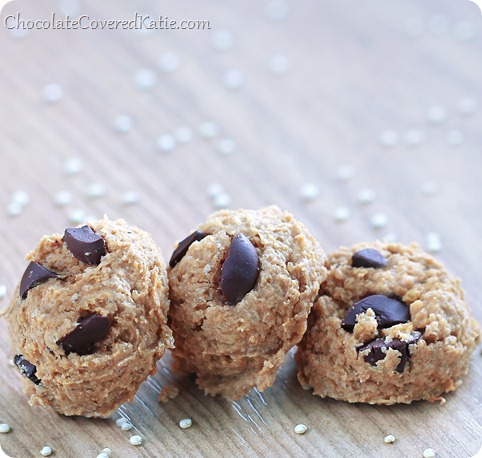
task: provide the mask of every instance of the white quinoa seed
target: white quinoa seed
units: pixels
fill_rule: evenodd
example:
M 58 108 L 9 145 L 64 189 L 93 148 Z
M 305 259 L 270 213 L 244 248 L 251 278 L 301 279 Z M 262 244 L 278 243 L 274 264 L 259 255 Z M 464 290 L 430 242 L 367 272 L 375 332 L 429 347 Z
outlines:
M 221 184 L 216 182 L 213 182 L 208 185 L 207 189 L 207 193 L 208 197 L 213 198 L 219 194 L 223 193 L 224 192 L 224 188 Z
M 20 204 L 20 203 L 13 201 L 8 204 L 6 208 L 7 214 L 10 216 L 17 216 L 21 214 L 23 210 L 23 205 Z
M 450 145 L 455 147 L 459 146 L 463 143 L 464 139 L 464 135 L 463 132 L 457 129 L 453 129 L 447 132 L 447 140 L 449 144 Z
M 131 444 L 135 446 L 138 446 L 142 444 L 142 437 L 138 435 L 133 435 L 135 436 L 131 436 L 130 439 L 129 438 Z
M 24 190 L 17 190 L 12 193 L 11 200 L 12 202 L 16 202 L 22 205 L 23 206 L 25 206 L 30 203 L 30 196 L 28 192 Z
M 286 55 L 278 54 L 274 55 L 269 59 L 268 66 L 269 71 L 274 75 L 280 76 L 286 74 L 289 69 L 289 60 Z
M 348 165 L 344 165 L 344 166 L 339 167 L 337 171 L 337 177 L 340 181 L 344 181 L 345 182 L 350 180 L 354 176 L 355 172 L 355 170 L 353 166 Z
M 68 214 L 68 220 L 73 224 L 79 224 L 83 223 L 88 219 L 87 216 L 88 216 L 86 212 L 82 209 L 78 208 L 74 209 L 72 209 Z
M 236 150 L 236 144 L 234 140 L 232 139 L 226 138 L 220 140 L 217 147 L 218 152 L 223 155 L 229 155 L 233 154 Z
M 49 446 L 45 446 L 40 450 L 40 454 L 43 456 L 49 456 L 51 455 L 53 451 L 51 447 Z
M 407 146 L 412 147 L 416 147 L 421 145 L 425 139 L 425 134 L 419 129 L 410 129 L 412 130 L 407 131 L 404 137 L 404 141 Z
M 98 454 L 96 458 L 109 458 L 110 455 L 106 453 L 102 452 Z
M 345 207 L 340 207 L 334 210 L 333 217 L 336 223 L 337 222 L 343 222 L 347 221 L 350 217 L 351 216 L 351 212 L 349 208 Z
M 58 191 L 54 196 L 54 203 L 58 206 L 60 207 L 65 206 L 71 203 L 72 199 L 72 194 L 68 191 Z
M 180 59 L 178 55 L 176 53 L 172 52 L 167 52 L 160 57 L 159 62 L 159 67 L 163 72 L 167 73 L 171 73 L 175 71 L 179 67 L 180 63 Z
M 388 224 L 388 218 L 386 214 L 382 213 L 376 213 L 371 217 L 370 222 L 371 226 L 375 229 L 380 229 L 384 227 Z
M 65 160 L 63 164 L 63 169 L 65 174 L 70 175 L 74 175 L 80 173 L 83 169 L 83 162 L 80 158 L 76 157 L 70 157 Z
M 214 49 L 221 51 L 226 51 L 233 47 L 234 43 L 234 38 L 233 33 L 226 29 L 217 29 L 213 34 L 211 38 L 211 43 Z
M 177 142 L 174 136 L 169 134 L 165 134 L 158 137 L 157 141 L 157 145 L 158 149 L 162 152 L 170 152 L 174 150 L 177 145 Z
M 441 106 L 432 106 L 434 107 L 430 107 L 427 113 L 427 121 L 431 124 L 437 125 L 442 123 L 446 120 L 448 116 L 447 112 L 445 108 Z
M 0 433 L 5 434 L 10 432 L 11 431 L 11 427 L 7 424 L 6 423 L 2 423 L 1 425 L 0 423 Z
M 180 428 L 185 429 L 190 428 L 192 425 L 192 419 L 188 418 L 187 418 L 180 420 L 179 424 Z
M 120 427 L 122 424 L 130 422 L 125 418 L 123 417 L 120 418 L 116 420 L 116 425 Z
M 428 448 L 424 450 L 423 454 L 423 458 L 435 458 L 436 454 L 434 450 L 430 448 Z
M 230 205 L 231 201 L 231 196 L 230 198 L 229 194 L 222 192 L 224 193 L 220 193 L 213 197 L 212 202 L 214 209 L 221 209 L 226 208 Z
M 358 191 L 357 196 L 357 201 L 362 205 L 367 205 L 371 203 L 375 200 L 376 196 L 376 192 L 372 189 L 366 188 L 367 189 L 362 189 Z
M 394 443 L 396 439 L 394 435 L 390 434 L 388 435 L 384 438 L 384 442 L 388 444 Z
M 426 235 L 425 240 L 425 247 L 428 252 L 433 253 L 437 253 L 441 251 L 443 247 L 442 242 L 442 240 L 440 234 L 436 232 L 431 232 Z
M 139 194 L 135 191 L 130 190 L 132 191 L 126 191 L 122 193 L 121 198 L 121 203 L 125 205 L 131 205 L 135 204 L 139 202 L 140 198 Z
M 179 143 L 184 144 L 188 143 L 192 140 L 193 134 L 192 130 L 188 127 L 179 127 L 174 133 L 175 138 Z
M 5 297 L 7 292 L 7 288 L 6 285 L 0 284 L 0 300 L 4 298 Z
M 319 188 L 316 184 L 312 183 L 306 183 L 300 187 L 300 191 L 299 191 L 301 199 L 305 202 L 310 202 L 314 200 L 318 197 L 320 192 Z
M 136 88 L 143 91 L 147 91 L 152 89 L 157 85 L 158 79 L 157 73 L 153 70 L 148 68 L 143 68 L 137 72 L 134 76 L 134 83 Z
M 379 143 L 383 146 L 387 148 L 391 148 L 396 147 L 399 141 L 399 136 L 397 132 L 390 130 L 386 130 L 381 133 L 379 137 Z
M 218 123 L 210 121 L 206 122 L 201 125 L 199 131 L 201 136 L 206 139 L 211 139 L 216 137 L 220 135 L 221 129 Z
M 381 239 L 389 243 L 393 243 L 397 241 L 398 240 L 398 236 L 397 234 L 393 232 L 388 232 L 390 233 L 386 233 Z
M 284 20 L 287 16 L 289 11 L 289 7 L 288 3 L 282 0 L 271 0 L 266 6 L 265 13 L 268 19 L 277 22 Z
M 459 100 L 458 104 L 458 108 L 459 112 L 463 115 L 470 115 L 476 112 L 478 108 L 478 104 L 477 100 L 472 97 L 464 97 Z
M 121 424 L 120 427 L 122 431 L 128 431 L 132 429 L 133 427 L 131 423 L 129 422 L 125 422 Z
M 55 103 L 61 100 L 63 93 L 61 86 L 55 83 L 51 83 L 44 86 L 42 91 L 42 95 L 44 100 L 49 103 Z
M 116 131 L 121 133 L 125 133 L 129 132 L 132 128 L 134 124 L 133 118 L 131 116 L 125 115 L 119 115 L 114 119 L 113 126 Z
M 295 433 L 300 435 L 305 434 L 308 428 L 305 424 L 297 424 L 294 429 Z
M 101 453 L 105 453 L 106 455 L 110 456 L 112 452 L 110 448 L 105 448 L 101 450 Z
M 239 89 L 243 86 L 245 82 L 245 78 L 244 73 L 237 69 L 230 69 L 223 72 L 222 80 L 224 87 L 230 90 L 235 90 Z
M 103 183 L 97 182 L 92 182 L 87 185 L 86 189 L 86 193 L 88 197 L 93 198 L 101 197 L 105 195 L 107 191 L 106 187 Z

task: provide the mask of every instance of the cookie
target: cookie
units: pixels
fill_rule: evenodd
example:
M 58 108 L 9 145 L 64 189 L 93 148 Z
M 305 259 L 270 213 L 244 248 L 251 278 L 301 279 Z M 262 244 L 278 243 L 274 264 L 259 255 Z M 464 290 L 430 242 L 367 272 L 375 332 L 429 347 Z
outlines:
M 404 246 L 398 244 L 377 242 L 338 250 L 327 257 L 328 275 L 320 290 L 320 296 L 309 315 L 308 329 L 295 356 L 298 367 L 298 379 L 303 386 L 312 388 L 315 395 L 353 402 L 363 402 L 374 404 L 410 403 L 416 400 L 442 400 L 441 395 L 456 389 L 467 372 L 471 355 L 480 338 L 479 327 L 471 316 L 458 280 L 454 279 L 441 264 L 414 245 Z
M 196 374 L 196 382 L 206 394 L 223 396 L 230 399 L 239 399 L 255 386 L 261 391 L 273 384 L 277 371 L 289 350 L 300 341 L 306 329 L 307 317 L 325 275 L 323 250 L 302 225 L 290 215 L 273 206 L 259 210 L 220 211 L 212 215 L 195 232 L 179 243 L 170 261 L 169 278 L 171 306 L 169 316 L 176 343 L 173 353 L 173 370 Z
M 111 221 L 105 218 L 80 228 L 67 229 L 63 235 L 56 234 L 43 237 L 38 246 L 26 257 L 30 262 L 6 312 L 14 355 L 14 363 L 23 375 L 25 391 L 30 394 L 30 405 L 52 406 L 58 413 L 93 417 L 107 417 L 123 403 L 131 400 L 142 382 L 156 370 L 156 362 L 173 343 L 171 330 L 167 327 L 168 295 L 167 273 L 162 255 L 148 234 L 121 221 Z

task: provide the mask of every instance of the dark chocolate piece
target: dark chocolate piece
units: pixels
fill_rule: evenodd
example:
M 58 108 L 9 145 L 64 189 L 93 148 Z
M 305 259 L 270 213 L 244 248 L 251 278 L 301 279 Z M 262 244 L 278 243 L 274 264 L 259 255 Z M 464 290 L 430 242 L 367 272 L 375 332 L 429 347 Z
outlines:
M 375 367 L 377 362 L 385 358 L 386 354 L 382 349 L 387 349 L 391 348 L 400 352 L 401 353 L 400 362 L 396 367 L 397 372 L 402 373 L 410 356 L 408 346 L 414 343 L 420 339 L 421 333 L 417 331 L 412 332 L 408 341 L 398 339 L 394 339 L 387 343 L 384 338 L 378 338 L 364 345 L 357 350 L 360 352 L 369 349 L 371 351 L 363 357 L 365 361 Z
M 104 239 L 93 231 L 88 225 L 78 228 L 69 228 L 65 230 L 63 241 L 74 257 L 83 262 L 92 265 L 97 265 L 100 263 L 101 257 L 106 254 L 106 248 Z
M 196 241 L 200 241 L 208 235 L 200 231 L 196 231 L 191 234 L 180 242 L 177 247 L 172 254 L 169 264 L 172 269 L 176 264 L 180 262 L 187 252 L 192 243 Z
M 108 317 L 95 314 L 79 319 L 79 323 L 74 330 L 66 335 L 57 342 L 64 350 L 67 355 L 73 352 L 79 355 L 85 355 L 93 353 L 95 350 L 94 345 L 106 337 L 110 331 L 111 325 L 110 321 Z
M 370 268 L 383 268 L 387 266 L 387 261 L 383 255 L 375 249 L 370 248 L 366 248 L 355 252 L 352 256 L 352 267 L 357 268 L 361 267 Z
M 14 355 L 14 363 L 23 374 L 27 378 L 37 385 L 38 385 L 42 382 L 35 375 L 37 370 L 36 366 L 32 364 L 21 355 Z
M 31 261 L 27 267 L 22 277 L 19 289 L 21 299 L 25 299 L 29 290 L 37 285 L 46 281 L 51 278 L 58 278 L 58 275 L 54 272 L 44 267 L 40 264 L 36 262 Z
M 258 256 L 254 247 L 248 238 L 244 234 L 239 234 L 233 237 L 228 253 L 227 257 L 222 266 L 221 273 L 220 287 L 223 294 L 229 304 L 234 305 L 241 301 L 248 292 L 252 290 L 256 282 L 259 272 L 259 263 Z
M 371 295 L 354 304 L 352 308 L 348 310 L 342 323 L 342 327 L 347 331 L 352 332 L 355 325 L 357 315 L 365 312 L 370 308 L 372 309 L 376 316 L 378 323 L 378 329 L 385 328 L 401 323 L 407 323 L 410 319 L 409 306 L 398 299 L 392 298 L 382 295 Z

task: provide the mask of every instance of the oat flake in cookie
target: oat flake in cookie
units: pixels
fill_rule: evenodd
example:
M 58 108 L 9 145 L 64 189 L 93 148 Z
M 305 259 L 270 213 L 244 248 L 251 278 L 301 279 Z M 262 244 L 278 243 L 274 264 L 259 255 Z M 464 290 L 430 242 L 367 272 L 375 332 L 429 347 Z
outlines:
M 69 228 L 61 235 L 45 236 L 27 258 L 30 262 L 6 312 L 14 356 L 14 363 L 24 378 L 24 386 L 32 405 L 52 406 L 57 412 L 67 415 L 82 415 L 92 417 L 107 417 L 123 403 L 131 400 L 142 382 L 156 370 L 156 362 L 173 343 L 171 331 L 167 326 L 168 292 L 166 269 L 161 253 L 148 234 L 121 221 L 111 221 L 106 218 L 79 228 Z
M 414 245 L 406 246 L 390 243 L 375 242 L 337 250 L 327 258 L 328 275 L 320 290 L 320 296 L 313 308 L 308 321 L 308 328 L 295 357 L 299 367 L 298 378 L 302 385 L 313 388 L 314 394 L 352 402 L 365 402 L 373 404 L 409 403 L 415 400 L 442 400 L 441 394 L 457 389 L 468 369 L 470 357 L 480 337 L 478 325 L 471 316 L 458 280 L 451 277 L 442 265 Z
M 272 385 L 287 352 L 300 341 L 306 329 L 307 317 L 326 273 L 323 266 L 324 253 L 302 224 L 294 220 L 292 216 L 273 206 L 259 210 L 220 211 L 214 214 L 192 234 L 180 242 L 171 259 L 169 275 L 171 304 L 170 321 L 176 343 L 173 366 L 175 370 L 195 374 L 198 385 L 209 395 L 219 394 L 231 399 L 238 399 L 254 387 L 263 390 Z

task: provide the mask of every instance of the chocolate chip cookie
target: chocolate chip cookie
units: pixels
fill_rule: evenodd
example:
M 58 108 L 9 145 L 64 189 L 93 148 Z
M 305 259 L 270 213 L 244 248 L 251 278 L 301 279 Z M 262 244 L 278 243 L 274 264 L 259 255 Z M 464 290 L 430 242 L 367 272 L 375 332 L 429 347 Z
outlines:
M 79 228 L 68 228 L 63 235 L 44 236 L 38 246 L 26 258 L 30 261 L 6 313 L 14 353 L 14 363 L 25 379 L 24 385 L 32 405 L 52 406 L 57 412 L 67 415 L 82 415 L 92 417 L 104 417 L 110 415 L 121 404 L 132 399 L 139 386 L 156 368 L 156 362 L 173 343 L 171 331 L 167 326 L 168 292 L 166 269 L 160 252 L 148 234 L 121 221 L 111 221 L 106 218 Z
M 308 320 L 308 328 L 295 357 L 299 367 L 298 378 L 303 386 L 313 388 L 314 394 L 346 401 L 379 404 L 409 403 L 415 400 L 441 400 L 442 393 L 456 390 L 468 370 L 470 357 L 480 337 L 478 325 L 471 316 L 458 280 L 454 279 L 441 264 L 414 245 L 404 246 L 399 244 L 376 242 L 339 250 L 329 255 L 326 263 L 328 274 Z
M 212 215 L 195 232 L 179 243 L 171 258 L 169 276 L 171 306 L 169 316 L 176 343 L 173 353 L 175 370 L 196 374 L 197 383 L 208 395 L 219 394 L 231 399 L 238 399 L 254 387 L 263 390 L 272 385 L 287 352 L 300 341 L 306 329 L 307 317 L 325 274 L 323 251 L 301 223 L 275 206 L 257 210 L 221 211 Z

